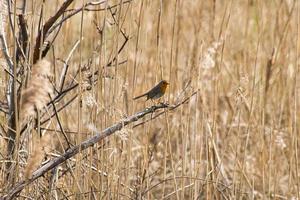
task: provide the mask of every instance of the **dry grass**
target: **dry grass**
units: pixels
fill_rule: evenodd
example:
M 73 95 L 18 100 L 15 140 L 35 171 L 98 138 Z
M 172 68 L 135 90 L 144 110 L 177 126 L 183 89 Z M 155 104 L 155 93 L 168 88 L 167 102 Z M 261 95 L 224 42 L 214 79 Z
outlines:
M 144 119 L 145 123 L 136 122 L 91 148 L 80 153 L 29 185 L 19 195 L 34 199 L 227 199 L 299 199 L 299 117 L 299 38 L 300 2 L 291 0 L 257 1 L 222 1 L 170 0 L 166 1 L 152 0 L 134 0 L 107 10 L 80 12 L 64 23 L 46 57 L 51 63 L 49 70 L 38 63 L 32 67 L 32 76 L 28 77 L 32 60 L 32 51 L 26 61 L 22 60 L 19 75 L 24 84 L 29 80 L 27 89 L 23 93 L 22 102 L 29 102 L 30 108 L 27 112 L 35 116 L 34 105 L 41 110 L 37 120 L 29 121 L 21 134 L 16 179 L 22 181 L 36 169 L 44 158 L 39 144 L 32 141 L 33 135 L 43 130 L 49 140 L 49 134 L 57 147 L 45 156 L 50 159 L 67 151 L 69 145 L 77 144 L 90 137 L 98 130 L 102 130 L 116 122 L 153 104 L 142 100 L 132 101 L 133 97 L 146 91 L 161 79 L 165 79 L 171 84 L 162 100 L 174 104 L 197 92 L 184 104 L 153 119 L 149 116 Z M 29 43 L 32 49 L 36 38 L 42 1 L 28 1 L 27 16 Z M 1 194 L 6 194 L 12 186 L 6 182 L 6 148 L 1 146 Z M 56 12 L 64 1 L 45 1 L 45 9 L 42 13 L 43 23 Z M 8 116 L 1 112 L 0 119 L 1 145 L 7 142 Z M 53 93 L 53 98 L 77 82 L 80 86 L 63 94 L 55 104 L 49 104 L 48 93 Z M 3 70 L 9 67 L 1 63 L 0 88 L 7 86 L 9 75 Z M 8 26 L 7 37 L 9 48 L 13 45 L 12 33 Z M 68 8 L 75 9 L 90 1 L 77 1 Z M 6 102 L 5 92 L 0 91 L 0 102 Z M 53 85 L 45 77 L 53 73 Z M 129 39 L 119 54 L 118 51 L 126 40 L 122 33 Z M 126 1 L 112 0 L 107 6 Z M 50 41 L 56 36 L 52 33 L 46 40 Z M 105 8 L 105 4 L 88 8 Z M 66 69 L 66 74 L 63 86 L 61 80 Z M 34 159 L 34 155 L 39 155 L 39 159 Z M 32 165 L 26 167 L 27 160 Z M 47 102 L 47 109 L 42 109 Z M 96 77 L 97 82 L 92 84 Z M 37 154 L 34 149 L 39 149 Z

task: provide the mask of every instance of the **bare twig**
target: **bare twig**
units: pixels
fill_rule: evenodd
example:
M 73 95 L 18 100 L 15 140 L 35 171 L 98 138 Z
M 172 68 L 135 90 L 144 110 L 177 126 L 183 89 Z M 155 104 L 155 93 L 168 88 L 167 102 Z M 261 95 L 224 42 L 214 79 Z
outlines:
M 174 110 L 175 109 L 183 104 L 184 104 L 190 100 L 190 98 L 197 94 L 198 90 L 194 92 L 189 96 L 187 97 L 183 100 L 178 103 L 177 103 L 174 105 L 168 107 L 168 109 L 160 112 L 154 116 L 150 117 L 152 118 L 145 121 L 139 123 L 133 126 L 133 128 L 135 128 L 144 124 L 154 119 L 155 119 L 169 110 L 170 111 Z
M 45 37 L 47 34 L 49 30 L 60 16 L 64 14 L 64 12 L 73 1 L 74 0 L 66 0 L 55 14 L 54 16 L 49 19 L 48 20 L 39 31 L 38 36 L 37 36 L 34 50 L 33 55 L 33 63 L 35 63 L 39 60 L 41 44 L 45 41 Z
M 8 51 L 8 48 L 5 36 L 4 27 L 5 27 L 4 24 L 4 18 L 2 14 L 2 12 L 0 12 L 0 43 L 2 51 L 5 57 L 7 63 L 10 69 L 12 69 L 13 65 L 13 63 Z
M 91 10 L 86 7 L 90 6 L 94 6 L 103 4 L 107 2 L 107 0 L 103 0 L 101 1 L 93 2 L 89 2 L 84 5 L 81 7 L 70 11 L 71 13 L 67 15 L 54 25 L 49 29 L 48 34 L 50 34 L 59 26 L 67 20 L 71 18 L 73 16 L 81 12 L 83 9 L 89 11 L 102 11 L 119 6 L 119 4 L 111 6 L 110 6 L 107 8 L 103 8 L 95 10 Z M 130 2 L 133 0 L 127 0 L 122 3 L 125 4 Z
M 28 33 L 27 26 L 26 22 L 24 18 L 24 15 L 18 15 L 19 26 L 20 28 L 19 34 L 19 38 L 16 40 L 18 44 L 17 53 L 17 57 L 19 62 L 21 57 L 26 61 L 28 55 L 27 54 L 28 40 L 29 36 Z
M 80 42 L 80 40 L 78 40 L 75 44 L 71 50 L 69 54 L 64 62 L 64 64 L 60 79 L 59 86 L 59 90 L 60 92 L 64 89 L 63 88 L 65 82 L 66 76 L 69 66 L 69 61 L 75 50 L 79 44 Z
M 56 116 L 57 121 L 59 125 L 59 127 L 64 137 L 66 142 L 67 142 L 68 148 L 70 148 L 72 144 L 71 143 L 68 138 L 60 121 L 57 111 L 55 104 L 52 102 L 53 107 L 55 116 Z M 50 94 L 49 97 L 51 98 Z

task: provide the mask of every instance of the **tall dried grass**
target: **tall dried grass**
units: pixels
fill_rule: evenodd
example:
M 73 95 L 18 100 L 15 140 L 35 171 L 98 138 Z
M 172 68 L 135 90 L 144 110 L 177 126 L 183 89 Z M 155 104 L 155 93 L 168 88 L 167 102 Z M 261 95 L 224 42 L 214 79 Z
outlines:
M 102 130 L 117 121 L 148 106 L 152 102 L 133 101 L 131 97 L 145 91 L 161 79 L 169 80 L 170 86 L 163 100 L 173 104 L 197 91 L 185 104 L 156 118 L 155 114 L 107 139 L 69 160 L 49 175 L 53 181 L 49 185 L 48 176 L 42 177 L 26 188 L 34 187 L 37 193 L 22 191 L 21 195 L 36 199 L 42 198 L 97 199 L 300 199 L 299 186 L 299 95 L 299 38 L 300 2 L 283 0 L 265 1 L 184 1 L 134 0 L 127 4 L 118 5 L 110 10 L 100 10 L 119 1 L 112 1 L 84 11 L 82 21 L 79 15 L 67 21 L 63 24 L 52 49 L 48 53 L 47 58 L 54 66 L 44 60 L 32 67 L 32 76 L 22 98 L 22 116 L 34 115 L 35 108 L 40 109 L 48 102 L 52 89 L 48 77 L 53 70 L 54 87 L 60 88 L 60 78 L 65 66 L 69 66 L 63 90 L 78 82 L 82 87 L 65 94 L 55 105 L 57 110 L 64 108 L 49 121 L 45 120 L 50 116 L 41 116 L 41 128 L 54 133 L 60 145 L 48 155 L 55 157 L 66 151 L 68 147 L 62 134 L 66 134 L 72 144 L 81 142 L 95 133 L 87 127 Z M 28 20 L 33 34 L 38 24 L 40 2 L 32 0 Z M 42 158 L 41 149 L 37 147 L 38 151 L 30 158 L 27 176 L 39 165 Z M 48 18 L 63 1 L 45 1 L 45 8 L 51 5 L 51 9 L 42 11 L 44 19 Z M 122 32 L 130 38 L 119 55 L 119 49 L 125 40 Z M 67 13 L 82 5 L 82 1 L 76 1 Z M 69 54 L 77 40 L 81 40 L 78 49 Z M 91 77 L 99 78 L 94 86 Z M 5 180 L 4 172 L 1 167 L 1 179 Z M 85 76 L 79 73 L 88 73 L 89 79 L 85 80 Z M 1 125 L 6 128 L 5 120 L 1 119 Z M 70 101 L 77 97 L 79 101 Z

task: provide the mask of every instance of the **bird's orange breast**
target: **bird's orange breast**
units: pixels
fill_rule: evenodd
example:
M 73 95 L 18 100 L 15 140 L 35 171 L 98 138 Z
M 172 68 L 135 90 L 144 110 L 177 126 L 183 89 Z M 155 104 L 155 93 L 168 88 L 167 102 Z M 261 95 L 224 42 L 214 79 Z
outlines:
M 168 85 L 167 83 L 163 83 L 161 87 L 161 92 L 164 93 L 165 93 L 166 90 Z

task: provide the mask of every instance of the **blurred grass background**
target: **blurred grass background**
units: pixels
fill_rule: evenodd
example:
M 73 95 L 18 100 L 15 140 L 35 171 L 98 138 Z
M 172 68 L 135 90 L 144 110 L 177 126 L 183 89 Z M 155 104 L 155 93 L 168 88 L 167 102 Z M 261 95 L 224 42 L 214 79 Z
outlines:
M 53 45 L 46 58 L 52 63 L 54 85 L 58 86 L 64 63 L 74 44 L 82 38 L 70 60 L 66 83 L 79 82 L 83 87 L 90 82 L 87 77 L 98 70 L 98 82 L 86 91 L 79 88 L 67 94 L 57 107 L 62 105 L 75 95 L 80 96 L 58 114 L 65 131 L 74 145 L 95 134 L 88 127 L 92 126 L 99 131 L 153 103 L 141 100 L 133 101 L 133 97 L 145 92 L 162 79 L 168 80 L 170 86 L 162 100 L 173 105 L 197 91 L 185 104 L 154 119 L 147 117 L 148 122 L 127 127 L 93 147 L 81 153 L 56 169 L 55 176 L 50 174 L 31 184 L 20 194 L 25 198 L 42 199 L 299 199 L 298 149 L 299 145 L 299 8 L 299 1 L 285 0 L 263 1 L 254 0 L 230 1 L 215 0 L 211 1 L 189 0 L 114 0 L 91 8 L 104 10 L 85 10 L 66 21 L 62 26 Z M 64 1 L 40 1 L 30 0 L 27 5 L 26 18 L 30 35 L 30 45 L 35 42 L 42 3 L 44 7 L 41 18 L 43 23 L 56 12 Z M 51 135 L 51 150 L 47 154 L 47 158 L 55 157 L 65 151 L 66 147 L 56 119 L 52 119 L 43 125 L 44 133 Z M 36 143 L 32 135 L 37 134 L 32 128 L 25 132 L 22 140 L 26 141 L 20 152 L 19 174 L 15 175 L 18 180 L 22 180 L 27 158 L 31 156 Z M 4 70 L 5 62 L 1 61 L 1 101 L 6 101 L 5 91 L 8 75 Z M 1 167 L 1 176 L 2 194 L 7 190 L 4 167 Z M 5 115 L 1 113 L 2 136 L 8 127 Z M 68 9 L 76 9 L 90 1 L 80 1 L 76 0 Z M 9 47 L 13 45 L 13 34 L 8 27 L 7 36 Z M 5 138 L 1 138 L 1 155 L 5 155 Z M 117 52 L 126 40 L 122 32 L 129 38 L 121 53 Z M 109 5 L 118 5 L 110 9 L 104 9 Z M 106 65 L 114 58 L 111 66 Z M 80 67 L 84 69 L 76 75 Z M 2 156 L 3 164 L 6 158 Z

